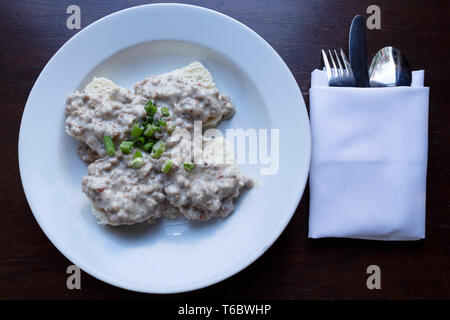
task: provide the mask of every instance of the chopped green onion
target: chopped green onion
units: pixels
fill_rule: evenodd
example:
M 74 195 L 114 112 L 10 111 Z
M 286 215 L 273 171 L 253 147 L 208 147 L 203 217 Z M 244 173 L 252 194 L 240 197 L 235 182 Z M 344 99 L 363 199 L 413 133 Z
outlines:
M 165 125 L 166 127 L 166 122 L 163 120 L 159 119 L 159 125 L 164 127 Z
M 173 163 L 171 159 L 167 159 L 163 165 L 161 169 L 162 172 L 166 174 L 170 171 L 171 168 Z
M 167 116 L 166 117 L 170 115 L 169 110 L 167 107 L 162 107 L 161 109 L 161 113 L 163 116 Z
M 158 159 L 165 150 L 166 148 L 165 144 L 160 139 L 153 147 L 151 155 L 153 159 Z
M 142 153 L 138 150 L 139 151 L 136 151 L 134 155 L 134 159 L 138 158 L 142 158 L 143 157 Z
M 151 137 L 156 129 L 156 127 L 152 124 L 148 124 L 146 128 L 143 133 L 143 135 L 147 137 Z
M 155 122 L 157 123 L 152 124 L 155 126 L 155 130 L 159 132 L 162 132 L 162 129 L 160 125 L 159 121 L 159 120 Z
M 160 120 L 158 119 L 153 119 L 153 122 L 152 122 L 155 127 L 156 131 L 161 132 L 162 132 L 161 123 L 160 125 Z
M 134 140 L 134 146 L 139 147 L 143 146 L 145 143 L 146 142 L 145 137 L 141 136 L 135 139 Z
M 131 135 L 133 138 L 137 138 L 137 137 L 141 136 L 142 132 L 143 132 L 143 128 L 142 126 L 138 124 L 134 124 L 134 125 L 131 131 Z
M 170 135 L 171 134 L 175 131 L 176 127 L 174 124 L 172 127 L 171 125 L 169 129 L 167 129 L 167 131 Z
M 173 125 L 168 129 L 168 133 L 171 134 L 175 131 L 176 127 L 177 126 Z
M 120 145 L 120 151 L 121 149 L 122 153 L 127 154 L 131 153 L 131 151 L 133 147 L 133 141 L 123 141 Z
M 151 152 L 152 149 L 155 143 L 151 141 L 146 143 L 145 143 L 143 147 L 142 148 L 143 150 L 147 152 Z
M 104 141 L 106 152 L 109 156 L 114 156 L 115 154 L 115 147 L 113 142 L 110 136 L 106 135 L 104 135 Z
M 150 99 L 146 104 L 145 109 L 147 113 L 148 114 L 152 116 L 156 113 L 157 109 L 157 108 Z
M 143 158 L 141 157 L 137 157 L 139 158 L 135 158 L 131 163 L 131 165 L 133 169 L 137 169 L 141 168 L 143 163 Z
M 185 162 L 183 165 L 186 171 L 190 171 L 194 169 L 196 165 L 194 163 L 190 162 Z

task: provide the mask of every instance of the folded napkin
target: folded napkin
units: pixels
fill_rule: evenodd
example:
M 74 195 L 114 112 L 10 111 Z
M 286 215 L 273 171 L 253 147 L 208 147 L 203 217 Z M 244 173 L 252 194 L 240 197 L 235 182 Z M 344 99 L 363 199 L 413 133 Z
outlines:
M 328 87 L 325 71 L 316 70 L 312 73 L 310 95 L 310 115 L 312 135 L 312 157 L 310 175 L 310 203 L 309 238 L 339 237 L 380 240 L 417 240 L 425 237 L 425 209 L 428 129 L 428 101 L 429 89 L 423 86 L 424 71 L 413 71 L 412 87 L 360 88 L 348 88 Z

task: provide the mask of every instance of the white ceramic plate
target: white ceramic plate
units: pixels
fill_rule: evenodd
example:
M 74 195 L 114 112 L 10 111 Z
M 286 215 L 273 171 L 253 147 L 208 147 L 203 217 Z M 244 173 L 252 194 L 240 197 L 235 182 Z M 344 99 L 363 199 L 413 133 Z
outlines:
M 279 236 L 294 213 L 303 193 L 309 169 L 310 157 L 310 129 L 305 105 L 296 81 L 278 54 L 257 34 L 236 20 L 214 11 L 194 6 L 170 4 L 140 6 L 117 12 L 101 19 L 85 28 L 68 41 L 52 58 L 41 73 L 29 96 L 22 119 L 19 141 L 19 158 L 21 178 L 27 199 L 37 221 L 52 243 L 72 262 L 91 275 L 113 285 L 131 290 L 152 293 L 171 293 L 187 291 L 211 285 L 235 274 L 250 264 L 265 252 Z M 164 221 L 155 225 L 143 224 L 125 227 L 106 227 L 98 224 L 90 212 L 88 200 L 81 191 L 81 178 L 88 170 L 76 153 L 77 142 L 64 132 L 64 107 L 66 98 L 71 92 L 84 86 L 94 75 L 108 77 L 119 85 L 129 88 L 136 82 L 152 74 L 157 74 L 181 67 L 193 61 L 201 61 L 211 72 L 220 91 L 231 96 L 237 110 L 232 120 L 223 123 L 220 128 L 280 128 L 280 168 L 278 174 L 269 176 L 260 175 L 260 165 L 244 165 L 241 170 L 258 180 L 258 186 L 239 198 L 235 212 L 227 218 L 209 222 Z

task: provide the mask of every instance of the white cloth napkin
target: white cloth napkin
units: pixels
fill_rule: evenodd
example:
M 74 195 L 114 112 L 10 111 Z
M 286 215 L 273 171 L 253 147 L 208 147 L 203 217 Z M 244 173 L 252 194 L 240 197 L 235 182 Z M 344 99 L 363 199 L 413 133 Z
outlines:
M 429 88 L 423 87 L 424 71 L 413 71 L 412 87 L 370 88 L 346 88 L 328 87 L 325 71 L 316 70 L 312 73 L 310 95 L 310 115 L 312 135 L 312 157 L 310 175 L 310 203 L 309 238 L 339 237 L 380 240 L 417 240 L 425 237 L 425 207 L 428 134 L 428 102 Z

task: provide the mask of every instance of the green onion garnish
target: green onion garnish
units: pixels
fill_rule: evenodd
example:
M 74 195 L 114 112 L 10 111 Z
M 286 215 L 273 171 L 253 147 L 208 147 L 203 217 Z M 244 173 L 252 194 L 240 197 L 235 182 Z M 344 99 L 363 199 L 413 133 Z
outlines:
M 159 120 L 157 120 L 156 123 L 152 124 L 155 126 L 155 130 L 159 132 L 162 132 L 162 129 L 160 125 Z
M 137 138 L 137 137 L 141 136 L 141 135 L 143 131 L 143 127 L 138 124 L 134 124 L 134 125 L 131 131 L 131 135 L 133 138 Z
M 131 151 L 133 147 L 133 141 L 123 141 L 120 145 L 120 151 L 121 149 L 122 153 L 127 154 L 131 153 Z
M 143 135 L 147 137 L 151 137 L 156 129 L 156 127 L 152 124 L 148 124 L 146 128 L 143 133 Z
M 166 117 L 170 115 L 169 110 L 167 107 L 162 107 L 161 109 L 161 113 L 163 116 L 167 116 Z
M 168 133 L 171 134 L 175 131 L 176 127 L 177 126 L 173 125 L 168 129 Z
M 166 148 L 165 144 L 160 139 L 153 147 L 151 155 L 153 159 L 158 159 L 165 150 Z
M 104 141 L 106 152 L 109 156 L 114 156 L 115 154 L 115 147 L 113 142 L 110 136 L 106 135 L 104 135 Z
M 153 119 L 152 125 L 153 124 L 154 126 L 156 131 L 161 132 L 162 132 L 161 123 L 160 125 L 160 120 L 158 119 Z
M 138 150 L 139 151 L 136 151 L 134 155 L 134 159 L 138 158 L 142 158 L 143 157 L 142 153 Z
M 143 163 L 143 158 L 141 157 L 137 157 L 139 158 L 135 158 L 132 162 L 131 165 L 133 169 L 137 169 L 141 168 Z
M 149 100 L 146 105 L 145 107 L 145 111 L 146 109 L 147 114 L 152 116 L 156 113 L 157 109 L 157 107 L 155 106 L 151 100 Z
M 185 162 L 183 165 L 186 171 L 190 171 L 194 169 L 196 165 L 194 163 L 190 162 Z
M 162 172 L 166 174 L 170 171 L 171 168 L 173 163 L 171 159 L 167 159 L 163 165 L 161 169 Z
M 146 142 L 145 137 L 141 136 L 139 137 L 134 139 L 134 146 L 139 147 L 143 146 L 145 143 Z
M 166 121 L 159 119 L 158 121 L 160 126 L 164 126 L 162 127 L 166 126 Z
M 152 149 L 155 144 L 155 143 L 151 141 L 146 143 L 145 143 L 143 147 L 141 148 L 146 152 L 151 152 Z

